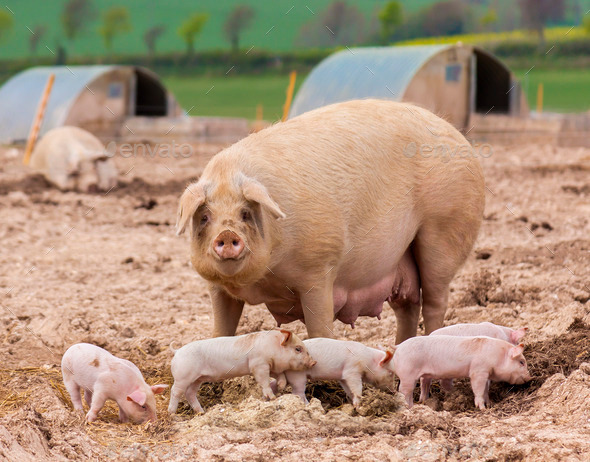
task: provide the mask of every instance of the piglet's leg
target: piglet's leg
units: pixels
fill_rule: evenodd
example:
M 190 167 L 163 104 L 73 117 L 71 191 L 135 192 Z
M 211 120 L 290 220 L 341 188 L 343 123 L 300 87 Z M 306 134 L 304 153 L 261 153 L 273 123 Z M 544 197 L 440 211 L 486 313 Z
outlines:
M 283 391 L 287 384 L 287 380 L 285 374 L 283 373 L 279 374 L 274 378 L 276 378 L 276 387 L 277 385 L 279 391 Z
M 126 414 L 120 406 L 119 408 L 119 418 L 120 422 L 124 423 L 128 422 L 128 418 Z
M 90 390 L 86 389 L 84 391 L 84 397 L 86 402 L 89 407 L 91 407 L 93 393 Z
M 186 390 L 185 393 L 187 400 L 195 412 L 200 413 L 204 413 L 204 410 L 200 404 L 198 400 L 197 394 L 202 382 L 198 380 L 189 385 Z
M 270 386 L 270 369 L 268 364 L 259 364 L 252 368 L 251 372 L 255 379 L 257 383 L 261 386 L 262 390 L 263 397 L 266 399 L 275 399 L 275 395 L 272 390 Z
M 359 406 L 361 402 L 362 394 L 362 389 L 363 385 L 361 376 L 357 374 L 351 374 L 344 377 L 342 381 L 340 382 L 343 387 L 347 393 L 348 397 L 352 400 L 353 405 L 355 408 Z
M 428 399 L 431 385 L 432 379 L 428 378 L 421 378 L 420 380 L 421 388 L 421 392 L 419 402 L 423 403 Z
M 406 378 L 401 378 L 400 376 L 400 381 L 399 392 L 403 394 L 409 409 L 413 406 L 413 392 L 415 387 L 416 381 L 416 377 L 409 380 Z
M 97 419 L 98 414 L 104 405 L 106 401 L 107 397 L 101 392 L 95 390 L 93 395 L 92 404 L 90 409 L 86 416 L 86 420 L 89 422 L 92 422 Z
M 440 382 L 441 388 L 446 392 L 451 392 L 453 389 L 453 379 L 442 379 Z
M 183 389 L 179 386 L 177 382 L 175 382 L 172 387 L 170 395 L 170 400 L 168 410 L 169 413 L 172 414 L 176 413 L 178 405 L 183 393 Z
M 309 404 L 309 403 L 306 397 L 305 392 L 307 381 L 307 377 L 305 372 L 288 372 L 285 374 L 289 383 L 292 387 L 292 393 L 298 396 L 302 399 L 305 404 Z
M 71 380 L 65 380 L 65 385 L 68 392 L 69 393 L 75 410 L 83 411 L 83 407 L 81 397 L 81 392 L 80 388 L 77 383 L 70 379 Z
M 471 374 L 470 378 L 471 382 L 471 386 L 475 397 L 475 406 L 484 411 L 485 407 L 486 395 L 486 390 L 489 374 L 480 372 Z

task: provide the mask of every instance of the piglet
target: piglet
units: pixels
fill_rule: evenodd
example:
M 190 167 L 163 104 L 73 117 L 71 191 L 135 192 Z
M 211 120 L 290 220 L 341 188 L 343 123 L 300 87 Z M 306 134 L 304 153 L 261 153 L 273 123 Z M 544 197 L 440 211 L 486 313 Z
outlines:
M 308 405 L 308 401 L 305 395 L 307 380 L 338 380 L 355 408 L 360 404 L 362 394 L 363 380 L 380 388 L 393 390 L 394 384 L 394 373 L 391 361 L 393 354 L 389 351 L 384 351 L 368 347 L 358 342 L 338 340 L 323 338 L 315 338 L 303 341 L 308 351 L 317 363 L 312 368 L 302 371 L 289 370 L 285 372 L 286 381 L 292 385 L 293 393 L 299 396 Z M 281 384 L 281 378 L 279 377 L 278 383 Z
M 197 393 L 203 382 L 212 382 L 252 374 L 262 389 L 263 397 L 274 400 L 275 396 L 270 385 L 270 376 L 276 378 L 286 370 L 303 370 L 314 366 L 315 362 L 309 354 L 303 342 L 289 330 L 279 329 L 236 336 L 214 338 L 192 342 L 176 350 L 170 367 L 174 378 L 168 412 L 175 413 L 183 393 L 195 412 L 205 412 L 197 399 Z
M 413 391 L 417 380 L 423 377 L 420 401 L 424 401 L 428 395 L 431 379 L 436 378 L 448 379 L 469 377 L 475 398 L 475 405 L 482 410 L 489 404 L 489 381 L 503 381 L 514 384 L 523 384 L 531 379 L 523 353 L 524 345 L 515 346 L 502 340 L 483 336 L 473 337 L 458 337 L 442 336 L 426 336 L 410 338 L 397 346 L 393 357 L 394 369 L 400 381 L 399 391 L 404 395 L 409 408 L 413 405 Z
M 104 349 L 94 345 L 81 342 L 70 347 L 63 356 L 61 366 L 64 383 L 76 410 L 83 411 L 80 391 L 84 391 L 85 400 L 90 409 L 86 415 L 87 422 L 93 422 L 108 398 L 116 401 L 119 407 L 119 417 L 121 422 L 143 423 L 148 420 L 156 421 L 156 406 L 154 394 L 162 393 L 167 385 L 155 385 L 150 387 L 145 381 L 139 369 L 130 361 L 116 357 Z
M 433 331 L 430 335 L 474 336 L 485 336 L 500 339 L 508 342 L 514 345 L 518 345 L 527 332 L 528 328 L 524 327 L 517 329 L 510 329 L 512 328 L 497 325 L 490 322 L 482 322 L 478 324 L 463 323 L 447 326 Z M 441 387 L 446 391 L 451 391 L 453 387 L 453 379 L 446 379 L 441 381 Z M 429 383 L 425 386 L 429 389 Z
M 482 322 L 478 324 L 472 324 L 464 323 L 447 326 L 433 331 L 430 335 L 473 336 L 485 336 L 500 339 L 516 345 L 518 345 L 527 332 L 528 328 L 524 327 L 517 329 L 510 329 L 512 328 L 497 325 L 490 322 Z

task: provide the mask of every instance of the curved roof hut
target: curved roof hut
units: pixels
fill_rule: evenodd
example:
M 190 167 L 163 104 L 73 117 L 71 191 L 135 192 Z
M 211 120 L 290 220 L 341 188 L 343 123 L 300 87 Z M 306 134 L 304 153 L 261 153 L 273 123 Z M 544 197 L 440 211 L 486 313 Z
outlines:
M 353 48 L 340 51 L 328 57 L 315 67 L 298 91 L 289 115 L 291 118 L 308 111 L 325 105 L 354 99 L 377 98 L 411 102 L 427 108 L 446 119 L 460 129 L 467 127 L 470 113 L 522 115 L 529 111 L 518 83 L 508 68 L 494 56 L 479 47 L 458 45 L 433 45 Z
M 143 67 L 94 65 L 96 66 L 58 66 L 30 68 L 14 76 L 0 88 L 0 142 L 9 143 L 26 139 L 49 75 L 55 73 L 55 81 L 48 101 L 40 135 L 53 128 L 65 125 L 79 126 L 99 136 L 114 136 L 128 117 L 137 116 L 174 116 L 180 114 L 180 109 L 173 96 L 163 85 L 156 74 Z

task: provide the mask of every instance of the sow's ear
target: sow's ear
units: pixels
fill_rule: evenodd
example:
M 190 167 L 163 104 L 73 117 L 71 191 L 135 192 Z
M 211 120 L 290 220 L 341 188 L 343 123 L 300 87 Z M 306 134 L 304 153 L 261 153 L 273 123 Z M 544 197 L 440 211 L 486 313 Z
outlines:
M 267 189 L 261 183 L 249 178 L 242 183 L 242 193 L 246 200 L 259 203 L 260 205 L 264 207 L 276 218 L 285 218 L 286 215 L 284 214 L 276 202 L 274 202 L 268 193 Z
M 195 183 L 187 187 L 181 197 L 179 203 L 176 227 L 176 234 L 179 235 L 184 232 L 188 223 L 192 218 L 197 209 L 205 202 L 205 194 L 203 186 Z

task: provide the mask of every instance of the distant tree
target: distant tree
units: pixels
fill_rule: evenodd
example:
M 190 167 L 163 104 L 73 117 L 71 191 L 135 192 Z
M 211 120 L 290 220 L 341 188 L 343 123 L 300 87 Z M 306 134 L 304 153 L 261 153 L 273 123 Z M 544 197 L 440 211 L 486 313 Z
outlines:
M 566 6 L 566 0 L 519 0 L 518 4 L 520 9 L 522 21 L 523 25 L 537 32 L 540 42 L 544 43 L 545 39 L 544 34 L 544 28 L 547 23 L 551 21 L 558 21 L 564 18 Z
M 61 21 L 64 33 L 68 40 L 74 40 L 87 25 L 95 19 L 96 15 L 96 11 L 91 0 L 68 0 L 65 4 L 61 16 Z
M 254 9 L 248 5 L 245 4 L 241 5 L 236 5 L 229 14 L 224 24 L 224 33 L 228 40 L 230 41 L 233 51 L 238 51 L 240 36 L 244 29 L 248 28 L 250 25 L 255 13 Z
M 208 14 L 195 13 L 185 20 L 178 29 L 178 34 L 186 44 L 188 57 L 192 56 L 194 52 L 194 42 L 196 38 L 200 33 L 203 27 L 209 18 Z
M 403 21 L 403 6 L 399 1 L 390 1 L 384 5 L 383 9 L 377 14 L 381 24 L 381 36 L 384 41 L 388 40 L 393 34 L 395 30 Z
M 47 30 L 46 25 L 38 24 L 32 28 L 32 33 L 29 38 L 29 48 L 32 55 L 35 55 L 39 44 L 45 34 L 46 34 Z
M 6 11 L 0 10 L 0 43 L 4 42 L 10 34 L 13 27 L 14 22 L 13 17 L 10 13 Z
M 143 37 L 144 41 L 148 50 L 149 55 L 152 56 L 155 54 L 156 44 L 157 41 L 160 37 L 166 30 L 165 26 L 161 25 L 157 25 L 150 28 L 146 31 Z
M 326 10 L 316 19 L 304 24 L 301 28 L 297 39 L 298 43 L 305 46 L 332 47 L 342 45 L 349 45 L 360 42 L 363 36 L 364 16 L 357 7 L 348 5 L 345 1 L 339 0 L 335 0 L 327 6 Z
M 481 26 L 485 29 L 489 29 L 493 27 L 498 21 L 498 15 L 495 9 L 490 8 L 479 20 Z
M 132 26 L 130 20 L 129 12 L 126 7 L 118 6 L 113 6 L 104 12 L 102 16 L 102 23 L 99 28 L 99 32 L 103 39 L 106 48 L 110 51 L 112 48 L 113 41 L 115 37 L 131 30 Z
M 469 13 L 469 7 L 460 0 L 447 0 L 432 5 L 425 13 L 423 26 L 427 35 L 432 36 L 456 35 L 466 32 Z

